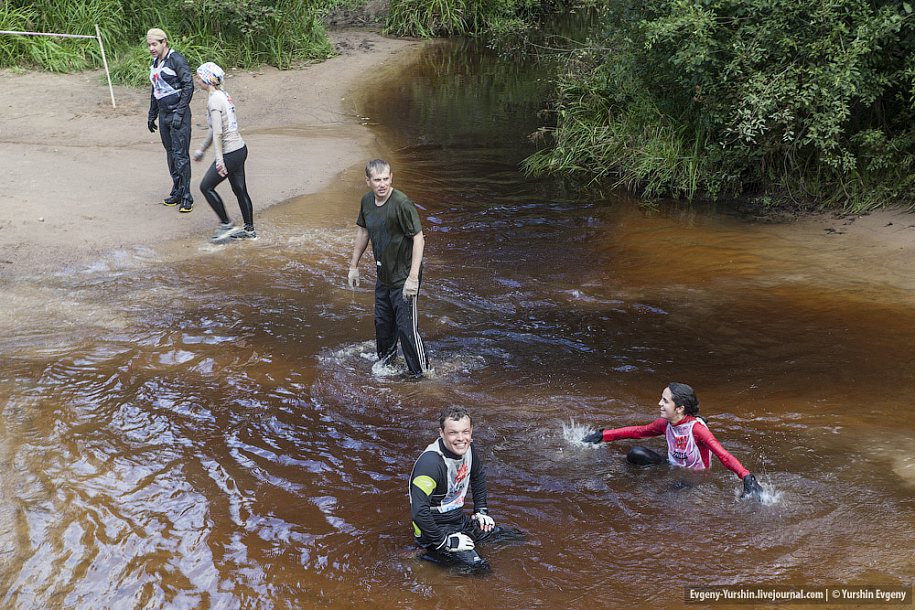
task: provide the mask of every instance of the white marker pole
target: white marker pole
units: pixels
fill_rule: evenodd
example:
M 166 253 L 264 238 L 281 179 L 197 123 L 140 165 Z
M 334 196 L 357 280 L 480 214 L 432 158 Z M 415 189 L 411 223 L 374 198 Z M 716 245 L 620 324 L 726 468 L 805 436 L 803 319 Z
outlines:
M 100 45 L 101 52 L 104 66 L 106 73 L 113 108 L 116 108 L 115 98 L 113 93 L 113 89 L 110 76 L 103 44 L 99 28 L 97 24 L 95 24 L 95 28 L 97 33 L 97 39 Z

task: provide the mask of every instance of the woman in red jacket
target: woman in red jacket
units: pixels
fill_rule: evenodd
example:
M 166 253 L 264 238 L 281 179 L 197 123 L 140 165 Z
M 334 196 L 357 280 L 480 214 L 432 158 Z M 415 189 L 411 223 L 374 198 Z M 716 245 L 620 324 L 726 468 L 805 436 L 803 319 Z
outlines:
M 634 447 L 627 453 L 627 461 L 634 464 L 643 465 L 659 464 L 668 462 L 672 465 L 696 469 L 704 469 L 710 467 L 710 453 L 714 453 L 721 463 L 743 480 L 744 486 L 742 497 L 760 497 L 763 489 L 752 474 L 718 442 L 708 428 L 704 419 L 698 416 L 699 402 L 692 387 L 681 383 L 671 383 L 664 390 L 660 401 L 661 417 L 646 426 L 633 426 L 614 429 L 603 429 L 583 437 L 582 442 L 596 443 L 633 438 L 637 439 L 665 435 L 668 443 L 668 454 L 666 458 L 653 450 L 639 446 Z

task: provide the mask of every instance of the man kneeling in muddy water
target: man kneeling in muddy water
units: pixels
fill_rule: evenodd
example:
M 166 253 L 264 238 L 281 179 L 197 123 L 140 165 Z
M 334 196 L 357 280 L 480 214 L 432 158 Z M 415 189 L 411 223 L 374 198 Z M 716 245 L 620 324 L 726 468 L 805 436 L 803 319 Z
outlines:
M 492 569 L 474 548 L 477 542 L 520 539 L 521 532 L 496 526 L 493 518 L 488 515 L 485 470 L 472 442 L 473 419 L 464 407 L 450 406 L 444 409 L 440 417 L 439 438 L 427 447 L 417 460 L 410 477 L 409 490 L 413 528 L 417 543 L 427 550 L 421 557 L 455 568 L 459 573 L 474 574 L 486 574 Z M 472 516 L 464 512 L 464 502 L 469 487 L 472 494 L 474 512 Z

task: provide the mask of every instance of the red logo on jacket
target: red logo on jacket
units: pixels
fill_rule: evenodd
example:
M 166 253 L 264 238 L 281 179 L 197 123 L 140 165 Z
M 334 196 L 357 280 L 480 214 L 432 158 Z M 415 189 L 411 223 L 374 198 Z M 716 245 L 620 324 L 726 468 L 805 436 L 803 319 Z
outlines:
M 455 485 L 459 486 L 467 475 L 469 470 L 466 462 L 464 462 L 457 471 L 455 477 Z

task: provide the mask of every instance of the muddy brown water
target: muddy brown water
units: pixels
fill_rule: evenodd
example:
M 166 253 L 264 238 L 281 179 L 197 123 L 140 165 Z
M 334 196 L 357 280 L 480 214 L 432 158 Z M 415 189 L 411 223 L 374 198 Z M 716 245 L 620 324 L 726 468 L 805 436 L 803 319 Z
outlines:
M 427 263 L 420 303 L 421 325 L 434 365 L 429 379 L 409 382 L 398 371 L 373 370 L 372 290 L 344 286 L 357 203 L 364 188 L 360 161 L 322 194 L 294 200 L 258 214 L 259 241 L 216 248 L 197 236 L 158 249 L 124 252 L 56 274 L 5 280 L 0 317 L 0 603 L 4 608 L 446 608 L 677 607 L 688 585 L 912 585 L 915 439 L 910 411 L 915 389 L 915 303 L 906 272 L 882 267 L 838 240 L 800 238 L 791 227 L 751 222 L 716 210 L 669 201 L 647 210 L 630 196 L 584 201 L 550 182 L 523 179 L 516 166 L 529 151 L 543 85 L 538 68 L 467 43 L 432 45 L 416 65 L 380 76 L 364 92 L 358 118 L 373 123 L 400 187 L 420 205 L 427 238 Z M 460 578 L 414 557 L 406 485 L 412 462 L 436 433 L 437 412 L 451 402 L 469 406 L 478 417 L 474 435 L 487 466 L 491 511 L 498 522 L 524 530 L 525 541 L 480 548 L 495 570 L 489 578 Z M 693 384 L 716 437 L 772 492 L 765 503 L 738 500 L 739 480 L 718 463 L 707 473 L 628 467 L 623 458 L 630 441 L 593 448 L 577 441 L 591 429 L 650 422 L 665 383 L 676 380 Z

